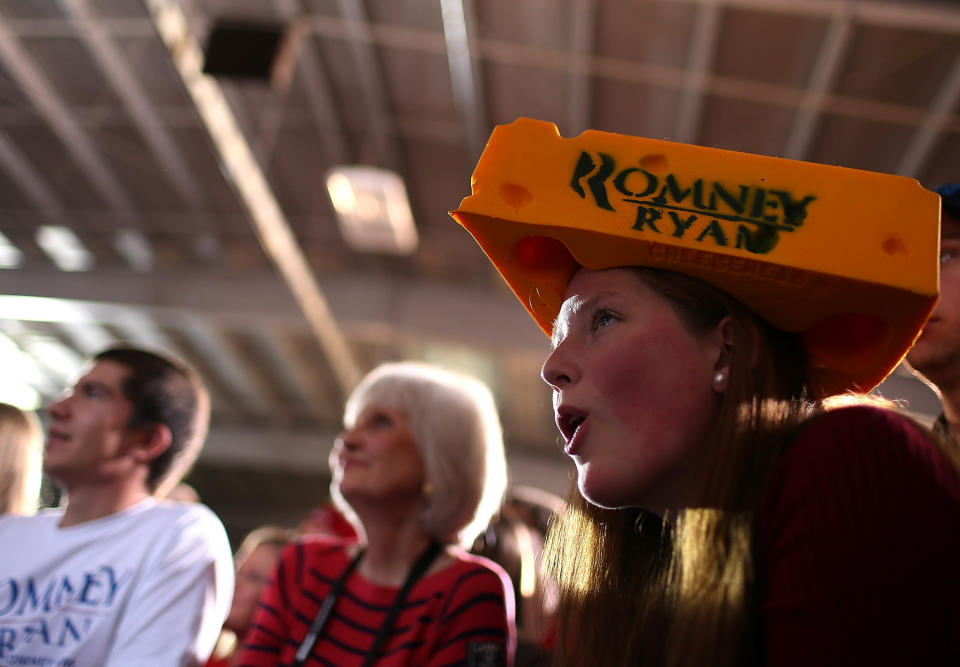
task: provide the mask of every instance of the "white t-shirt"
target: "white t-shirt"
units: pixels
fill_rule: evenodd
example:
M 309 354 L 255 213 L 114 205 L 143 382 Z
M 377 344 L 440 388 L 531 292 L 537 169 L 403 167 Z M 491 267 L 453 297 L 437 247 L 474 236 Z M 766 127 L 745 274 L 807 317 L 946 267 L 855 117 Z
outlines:
M 211 652 L 232 602 L 234 569 L 229 543 L 220 520 L 204 505 L 148 499 L 116 514 L 64 528 L 58 527 L 63 511 L 49 510 L 32 517 L 0 516 L 0 666 L 96 667 L 160 667 L 202 664 Z

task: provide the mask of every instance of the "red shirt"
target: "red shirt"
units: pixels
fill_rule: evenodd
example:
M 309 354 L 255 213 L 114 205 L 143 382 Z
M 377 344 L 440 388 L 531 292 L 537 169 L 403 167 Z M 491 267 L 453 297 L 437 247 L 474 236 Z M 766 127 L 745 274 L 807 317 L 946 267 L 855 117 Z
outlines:
M 779 460 L 759 516 L 757 563 L 764 662 L 768 666 L 853 665 L 960 665 L 960 489 L 956 473 L 938 449 L 909 422 L 893 412 L 864 406 L 829 411 L 807 427 Z
M 420 579 L 412 588 L 376 663 L 377 667 L 479 665 L 511 665 L 515 641 L 513 592 L 508 577 L 500 567 L 487 560 L 458 550 L 455 562 Z M 350 562 L 343 543 L 323 538 L 305 538 L 285 548 L 247 636 L 238 666 L 259 667 L 290 664 L 325 596 Z M 305 665 L 360 666 L 400 589 L 368 582 L 355 571 L 350 577 Z

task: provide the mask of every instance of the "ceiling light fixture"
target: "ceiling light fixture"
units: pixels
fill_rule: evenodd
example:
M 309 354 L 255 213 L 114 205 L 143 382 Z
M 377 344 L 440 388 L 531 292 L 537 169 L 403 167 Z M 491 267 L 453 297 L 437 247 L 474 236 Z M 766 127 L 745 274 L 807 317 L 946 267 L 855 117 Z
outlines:
M 339 227 L 345 242 L 352 248 L 360 252 L 373 252 L 402 255 L 411 253 L 417 248 L 418 238 L 404 183 L 399 174 L 389 170 L 366 166 L 340 166 L 329 170 L 326 179 L 327 189 L 336 214 Z

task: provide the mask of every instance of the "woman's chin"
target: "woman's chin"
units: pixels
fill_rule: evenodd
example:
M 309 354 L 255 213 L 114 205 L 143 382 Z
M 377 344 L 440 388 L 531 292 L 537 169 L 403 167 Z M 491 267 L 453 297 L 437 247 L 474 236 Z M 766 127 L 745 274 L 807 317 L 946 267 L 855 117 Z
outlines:
M 588 474 L 579 476 L 578 483 L 578 488 L 582 496 L 591 504 L 604 509 L 619 509 L 639 506 L 636 500 L 634 487 L 622 489 L 606 480 L 598 480 Z
M 381 513 L 385 510 L 389 510 L 389 513 L 394 513 L 397 509 L 407 506 L 417 508 L 422 500 L 418 495 L 389 489 L 373 489 L 361 486 L 354 487 L 348 486 L 341 486 L 339 490 L 340 495 L 355 512 L 363 510 Z
M 580 483 L 579 488 L 581 495 L 591 504 L 604 509 L 616 509 L 625 506 L 614 495 L 610 493 L 610 489 L 604 488 L 593 489 L 589 484 Z

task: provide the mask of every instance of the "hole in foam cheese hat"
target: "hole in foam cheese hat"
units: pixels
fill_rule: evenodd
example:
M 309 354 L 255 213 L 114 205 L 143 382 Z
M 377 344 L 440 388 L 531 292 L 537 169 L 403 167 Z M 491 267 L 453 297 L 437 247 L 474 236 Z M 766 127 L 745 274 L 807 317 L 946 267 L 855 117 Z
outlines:
M 563 139 L 553 123 L 523 118 L 495 128 L 472 176 L 472 192 L 451 215 L 471 233 L 539 326 L 549 335 L 571 277 L 580 266 L 597 269 L 625 266 L 647 266 L 691 275 L 728 292 L 774 326 L 803 335 L 811 364 L 810 393 L 818 398 L 848 391 L 868 392 L 897 365 L 916 338 L 937 301 L 940 198 L 910 178 L 596 131 Z

